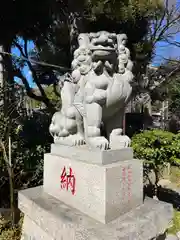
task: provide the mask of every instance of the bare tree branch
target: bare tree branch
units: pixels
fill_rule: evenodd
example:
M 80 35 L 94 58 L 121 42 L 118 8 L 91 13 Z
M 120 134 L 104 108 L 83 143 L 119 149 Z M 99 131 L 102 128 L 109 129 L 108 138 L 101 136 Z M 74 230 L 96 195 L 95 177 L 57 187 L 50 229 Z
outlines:
M 32 88 L 31 89 L 27 80 L 23 74 L 22 73 L 20 69 L 16 69 L 14 72 L 15 76 L 19 77 L 22 81 L 24 85 L 27 92 L 27 95 L 31 98 L 35 99 L 35 100 L 43 102 L 50 111 L 53 112 L 55 111 L 55 107 L 54 106 L 50 101 L 47 96 L 43 88 L 39 82 L 39 80 L 37 76 L 36 72 L 33 67 L 30 61 L 26 61 L 26 65 L 27 64 L 29 68 L 32 73 L 33 79 L 37 86 L 41 94 L 41 96 L 39 96 L 33 93 Z M 24 52 L 20 44 L 15 41 L 14 40 L 14 45 L 18 48 L 23 57 L 29 59 L 28 49 L 27 44 L 28 43 L 27 40 L 24 40 Z
M 29 97 L 34 99 L 38 101 L 42 101 L 43 103 L 44 99 L 42 96 L 39 96 L 33 93 L 33 89 L 30 87 L 28 82 L 26 78 L 22 73 L 20 69 L 14 69 L 14 76 L 15 76 L 21 79 L 25 87 L 27 94 Z
M 180 32 L 179 23 L 180 25 L 180 7 L 176 6 L 173 6 L 170 10 L 168 7 L 169 0 L 166 0 L 165 6 L 160 19 L 159 18 L 158 16 L 154 16 L 153 15 L 154 19 L 152 22 L 152 27 L 150 26 L 149 30 L 149 34 L 150 40 L 155 48 L 156 43 L 160 41 L 164 41 L 166 42 L 170 41 L 172 45 L 173 44 L 179 46 L 173 39 L 173 38 L 176 34 Z M 173 28 L 177 30 L 172 30 Z M 171 42 L 170 40 L 169 38 L 171 38 Z
M 150 90 L 153 90 L 158 87 L 162 84 L 165 83 L 169 83 L 167 82 L 171 81 L 171 77 L 175 75 L 176 73 L 180 71 L 180 63 L 179 61 L 179 65 L 168 74 L 167 75 L 167 76 L 162 79 L 157 85 L 152 85 L 154 86 L 150 87 Z

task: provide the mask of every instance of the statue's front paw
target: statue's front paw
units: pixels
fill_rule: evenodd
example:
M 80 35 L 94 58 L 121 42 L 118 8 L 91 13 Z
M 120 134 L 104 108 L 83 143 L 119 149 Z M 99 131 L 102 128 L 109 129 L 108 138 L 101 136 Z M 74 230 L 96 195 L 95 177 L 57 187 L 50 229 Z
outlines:
M 131 143 L 131 139 L 126 135 L 113 135 L 115 136 L 111 136 L 110 139 L 110 148 L 113 149 L 120 149 L 130 147 Z
M 94 148 L 98 148 L 102 150 L 107 150 L 109 148 L 109 144 L 108 140 L 104 137 L 98 136 L 100 137 L 92 137 L 88 138 L 87 144 L 91 147 Z
M 110 137 L 110 148 L 113 149 L 118 149 L 125 148 L 129 147 L 131 143 L 131 139 L 126 135 L 122 135 L 122 129 L 120 128 L 116 128 L 118 129 L 115 129 L 111 132 Z
M 55 138 L 55 143 L 56 143 L 69 146 L 77 146 L 84 145 L 85 143 L 84 137 L 81 134 L 77 133 L 78 134 L 71 135 L 69 134 L 68 136 L 64 137 L 59 137 Z

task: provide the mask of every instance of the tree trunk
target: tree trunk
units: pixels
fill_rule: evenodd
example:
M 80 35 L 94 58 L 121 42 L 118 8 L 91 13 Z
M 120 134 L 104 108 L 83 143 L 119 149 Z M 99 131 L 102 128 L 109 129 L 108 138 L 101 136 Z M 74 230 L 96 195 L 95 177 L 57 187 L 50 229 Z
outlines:
M 157 168 L 154 168 L 155 178 L 155 190 L 154 188 L 155 192 L 154 190 L 154 195 L 157 199 L 158 192 L 158 188 L 159 176 L 159 172 Z
M 12 220 L 12 225 L 14 226 L 19 220 L 19 213 L 15 197 L 14 180 L 14 172 L 13 165 L 14 167 L 13 159 L 11 159 L 11 145 L 10 138 L 12 129 L 12 125 L 13 119 L 16 119 L 18 115 L 16 105 L 15 97 L 14 80 L 12 61 L 11 54 L 12 41 L 11 40 L 4 42 L 3 48 L 4 52 L 8 53 L 10 54 L 3 54 L 3 86 L 4 94 L 3 98 L 4 110 L 4 117 L 8 122 L 7 131 L 5 131 L 4 139 L 6 143 L 9 143 L 8 146 L 9 153 L 7 165 L 9 177 L 10 197 L 11 212 Z

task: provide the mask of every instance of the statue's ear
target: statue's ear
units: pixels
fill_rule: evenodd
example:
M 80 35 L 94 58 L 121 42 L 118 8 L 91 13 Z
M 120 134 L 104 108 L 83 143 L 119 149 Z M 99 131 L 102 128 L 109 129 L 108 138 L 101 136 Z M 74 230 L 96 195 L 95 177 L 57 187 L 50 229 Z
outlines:
M 78 39 L 78 43 L 80 48 L 81 47 L 88 48 L 90 42 L 89 35 L 88 33 L 83 33 L 79 34 Z
M 111 33 L 110 36 L 110 38 L 114 39 L 118 38 L 117 37 L 116 33 Z
M 125 34 L 117 34 L 117 44 L 119 49 L 119 46 L 123 44 L 124 45 L 126 45 L 127 39 L 127 35 Z

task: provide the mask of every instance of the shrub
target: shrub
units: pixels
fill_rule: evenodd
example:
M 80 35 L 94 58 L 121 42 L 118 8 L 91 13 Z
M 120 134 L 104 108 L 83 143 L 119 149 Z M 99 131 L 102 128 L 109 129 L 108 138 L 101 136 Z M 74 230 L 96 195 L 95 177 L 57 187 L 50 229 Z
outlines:
M 149 130 L 135 135 L 132 139 L 132 146 L 134 150 L 134 154 L 136 158 L 144 160 L 144 166 L 145 174 L 147 177 L 147 173 L 152 170 L 154 171 L 156 177 L 156 181 L 155 184 L 158 184 L 161 169 L 168 163 L 172 164 L 176 164 L 180 163 L 180 134 L 175 135 L 173 133 L 161 130 Z
M 23 214 L 21 214 L 21 216 L 20 220 L 16 226 L 12 227 L 11 222 L 2 218 L 0 218 L 0 240 L 20 240 L 21 238 L 22 227 L 23 221 Z

